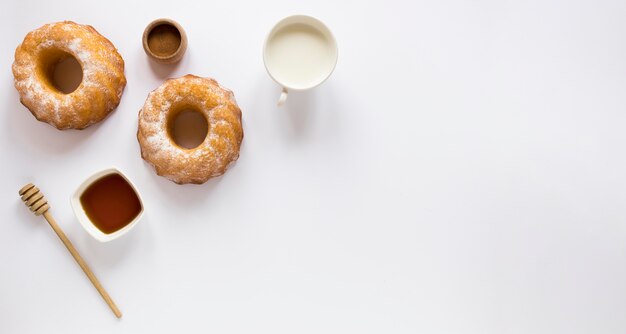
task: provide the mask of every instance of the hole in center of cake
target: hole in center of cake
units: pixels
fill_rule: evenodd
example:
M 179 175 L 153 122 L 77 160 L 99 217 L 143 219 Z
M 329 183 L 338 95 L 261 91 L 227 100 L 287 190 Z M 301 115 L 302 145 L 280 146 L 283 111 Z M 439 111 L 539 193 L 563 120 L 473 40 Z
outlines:
M 76 90 L 81 84 L 83 77 L 83 71 L 81 66 L 77 59 L 71 55 L 66 53 L 63 53 L 54 60 L 49 67 L 48 74 L 50 83 L 59 91 L 65 94 L 69 94 Z
M 169 132 L 170 130 L 170 136 L 178 146 L 187 149 L 192 149 L 198 147 L 205 139 L 208 133 L 208 122 L 204 115 L 198 111 L 193 109 L 184 109 L 176 114 L 170 121 Z

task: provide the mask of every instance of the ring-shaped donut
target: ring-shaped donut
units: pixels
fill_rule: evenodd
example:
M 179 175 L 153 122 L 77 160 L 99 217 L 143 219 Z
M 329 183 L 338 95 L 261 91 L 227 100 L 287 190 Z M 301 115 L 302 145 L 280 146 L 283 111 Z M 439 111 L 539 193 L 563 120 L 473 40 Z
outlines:
M 28 33 L 15 52 L 15 59 L 12 67 L 15 86 L 19 93 L 22 104 L 27 107 L 38 120 L 48 123 L 59 129 L 82 129 L 102 120 L 118 106 L 126 83 L 124 72 L 124 61 L 112 43 L 100 34 L 91 26 L 79 24 L 69 21 L 48 24 Z M 52 79 L 54 67 L 68 57 L 74 57 L 82 68 L 82 83 L 73 91 L 66 94 L 55 87 Z
M 198 184 L 206 182 L 209 178 L 222 175 L 239 156 L 240 145 L 243 139 L 243 130 L 241 120 L 241 112 L 231 91 L 222 87 L 213 79 L 189 75 L 178 78 L 166 80 L 162 85 L 149 94 L 143 108 L 139 111 L 138 130 L 137 137 L 140 145 L 142 157 L 155 168 L 157 174 L 179 184 L 191 183 Z M 208 123 L 207 135 L 198 147 L 189 149 L 179 146 L 172 137 L 172 126 L 175 118 L 181 111 L 192 110 L 201 113 Z

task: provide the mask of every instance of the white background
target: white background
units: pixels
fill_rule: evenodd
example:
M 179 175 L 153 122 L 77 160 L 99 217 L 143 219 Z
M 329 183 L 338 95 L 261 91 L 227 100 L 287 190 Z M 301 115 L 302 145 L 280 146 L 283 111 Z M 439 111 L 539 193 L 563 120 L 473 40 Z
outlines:
M 611 1 L 249 1 L 143 1 L 9 1 L 0 12 L 0 213 L 0 333 L 609 333 L 626 333 L 626 1 Z M 37 120 L 20 104 L 10 69 L 14 49 L 28 32 L 46 23 L 67 19 L 91 25 L 114 43 L 125 60 L 128 83 L 119 108 L 103 122 L 84 131 L 59 131 Z M 223 176 L 200 186 L 180 186 L 158 176 L 141 158 L 136 138 L 137 114 L 149 92 L 167 78 L 189 73 L 212 77 L 234 91 L 243 113 L 245 136 L 239 161 Z M 339 63 L 331 79 L 313 91 L 292 95 L 283 109 L 275 106 L 280 89 L 264 71 L 261 54 L 264 36 L 279 19 L 296 12 L 316 16 L 332 28 L 339 45 Z M 70 210 L 69 196 L 90 173 L 111 166 L 122 168 L 142 192 L 147 213 L 138 226 L 123 238 L 104 244 L 96 242 L 80 226 Z M 19 188 L 31 180 L 43 190 L 58 221 L 121 308 L 125 317 L 117 321 L 47 224 L 27 210 L 16 195 Z M 179 21 L 189 36 L 189 50 L 178 67 L 152 65 L 141 48 L 141 34 L 149 21 L 165 16 Z

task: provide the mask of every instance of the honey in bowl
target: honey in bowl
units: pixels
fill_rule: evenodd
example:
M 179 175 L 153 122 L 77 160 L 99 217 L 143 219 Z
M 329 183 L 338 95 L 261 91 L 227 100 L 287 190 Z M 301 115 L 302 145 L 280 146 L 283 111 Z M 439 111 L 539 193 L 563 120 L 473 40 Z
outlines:
M 124 177 L 116 173 L 112 173 L 104 176 L 95 181 L 87 187 L 80 197 L 80 202 L 86 215 L 99 230 L 106 234 L 111 234 L 121 229 L 132 222 L 142 211 L 142 206 L 139 197 L 133 188 Z

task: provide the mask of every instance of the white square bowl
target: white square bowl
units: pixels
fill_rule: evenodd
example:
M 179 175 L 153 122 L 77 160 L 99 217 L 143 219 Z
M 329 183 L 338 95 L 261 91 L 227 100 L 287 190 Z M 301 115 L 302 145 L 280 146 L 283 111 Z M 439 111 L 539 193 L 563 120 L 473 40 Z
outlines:
M 70 201 L 74 213 L 79 222 L 88 233 L 97 240 L 101 242 L 107 242 L 115 239 L 125 234 L 136 225 L 143 215 L 144 211 L 144 206 L 139 192 L 134 184 L 119 170 L 117 168 L 111 167 L 95 173 L 86 179 L 76 190 L 71 197 Z M 87 215 L 82 206 L 80 199 L 86 189 L 95 182 L 103 177 L 111 174 L 115 174 L 119 175 L 125 179 L 138 197 L 141 209 L 138 215 L 128 224 L 119 230 L 109 234 L 103 232 L 97 228 Z

